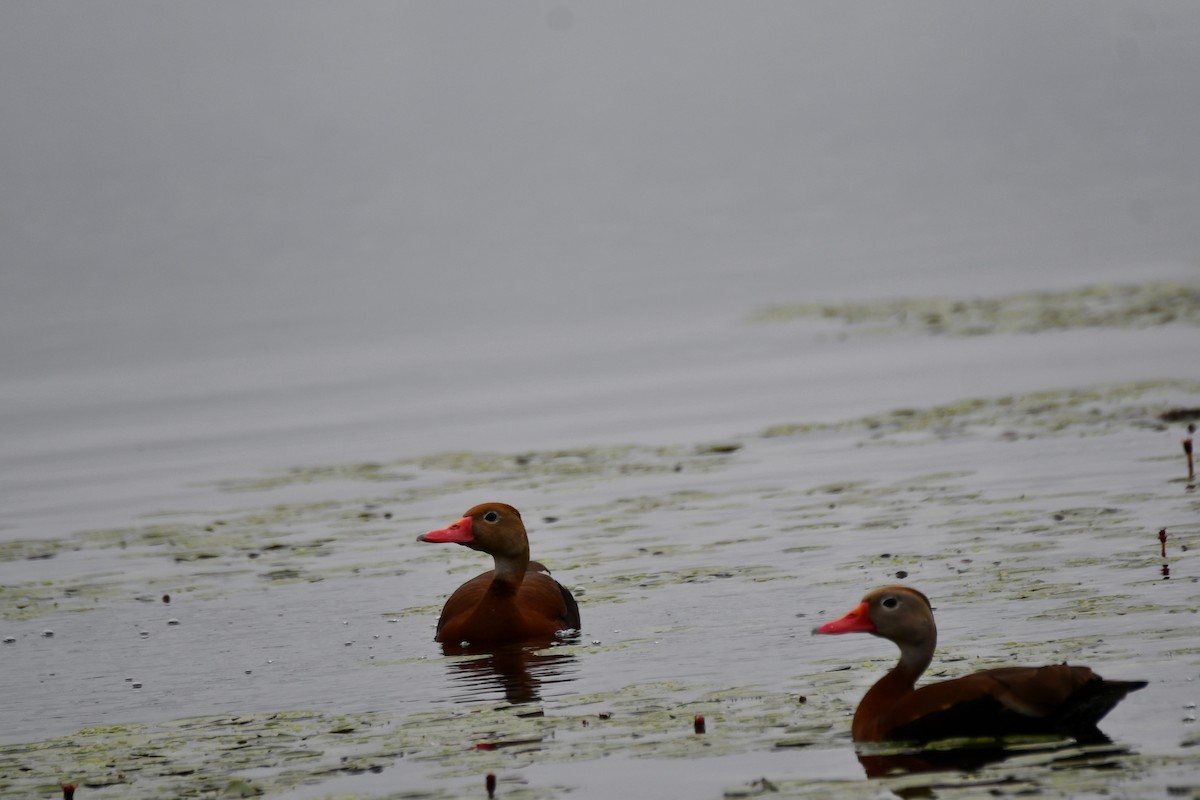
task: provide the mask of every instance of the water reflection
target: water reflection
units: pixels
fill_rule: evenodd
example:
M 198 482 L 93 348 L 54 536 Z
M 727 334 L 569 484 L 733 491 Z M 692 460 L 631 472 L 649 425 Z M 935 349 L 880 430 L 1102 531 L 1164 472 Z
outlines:
M 1093 767 L 1110 761 L 1112 757 L 1129 754 L 1128 748 L 1114 744 L 1097 730 L 1094 737 L 1023 740 L 999 740 L 978 743 L 970 746 L 923 749 L 900 749 L 893 746 L 861 746 L 856 754 L 868 778 L 880 778 L 938 772 L 973 773 L 990 766 L 998 766 L 1009 759 L 1020 757 L 1021 767 L 1027 767 L 1032 764 L 1053 765 L 1057 770 L 1079 765 Z M 908 784 L 904 789 L 892 788 L 901 797 L 927 797 L 930 789 L 951 780 L 949 776 L 941 777 L 931 775 L 928 782 Z M 993 775 L 979 777 L 984 784 L 991 777 L 1002 783 L 1012 778 L 998 772 Z M 962 783 L 960 778 L 953 783 Z
M 482 649 L 443 644 L 443 653 L 448 656 L 469 656 L 447 662 L 448 674 L 458 690 L 452 699 L 463 702 L 477 702 L 501 693 L 507 702 L 514 704 L 540 703 L 543 686 L 574 680 L 577 669 L 577 659 L 573 654 L 529 646 L 511 646 Z
M 930 772 L 955 771 L 960 772 L 972 772 L 990 764 L 1002 761 L 1016 751 L 1006 751 L 1002 746 L 989 747 L 885 753 L 881 754 L 858 751 L 857 756 L 867 776 L 871 778 Z

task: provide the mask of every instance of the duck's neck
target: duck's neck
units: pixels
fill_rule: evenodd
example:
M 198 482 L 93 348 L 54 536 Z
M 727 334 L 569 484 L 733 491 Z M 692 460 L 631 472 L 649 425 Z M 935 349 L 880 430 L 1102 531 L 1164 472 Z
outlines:
M 901 643 L 897 642 L 901 652 L 899 661 L 890 671 L 873 686 L 864 699 L 864 705 L 873 694 L 875 702 L 882 702 L 884 698 L 895 699 L 914 690 L 917 681 L 929 666 L 936 646 L 936 631 L 926 636 Z
M 936 632 L 926 639 L 900 645 L 901 654 L 898 663 L 889 674 L 902 674 L 910 684 L 914 684 L 926 670 L 931 663 L 936 644 Z
M 527 552 L 521 555 L 513 556 L 494 556 L 494 582 L 509 586 L 515 589 L 520 585 L 524 578 L 529 564 L 529 556 Z
M 855 741 L 880 741 L 886 734 L 886 726 L 887 716 L 898 702 L 914 690 L 915 678 L 897 666 L 876 682 L 863 697 L 856 709 L 852 722 L 852 736 Z
M 855 712 L 852 724 L 852 736 L 857 741 L 878 741 L 886 736 L 888 723 L 888 714 L 903 698 L 914 691 L 916 682 L 931 662 L 933 651 L 933 645 L 918 647 L 910 645 L 901 647 L 901 657 L 896 666 L 874 684 L 861 701 Z

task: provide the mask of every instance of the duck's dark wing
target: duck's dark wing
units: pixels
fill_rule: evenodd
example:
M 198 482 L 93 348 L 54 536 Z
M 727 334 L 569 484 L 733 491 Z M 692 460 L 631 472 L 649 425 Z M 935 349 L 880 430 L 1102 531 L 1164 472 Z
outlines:
M 890 711 L 887 738 L 927 741 L 952 737 L 995 736 L 1050 733 L 1094 735 L 1097 723 L 1130 692 L 1145 687 L 1145 681 L 1106 681 L 1087 667 L 1074 667 L 1062 664 L 1039 667 L 1017 667 L 986 670 L 957 679 L 933 684 L 917 689 Z
M 570 591 L 564 586 L 556 581 L 566 608 L 566 616 L 565 614 L 566 627 L 577 631 L 581 630 L 581 621 L 579 608 L 577 602 Z
M 578 605 L 570 590 L 558 581 L 553 581 L 558 589 L 565 607 L 564 622 L 566 623 L 564 627 L 575 630 L 581 630 L 581 619 Z M 552 573 L 543 563 L 536 561 L 530 561 L 526 571 L 542 573 L 548 576 Z

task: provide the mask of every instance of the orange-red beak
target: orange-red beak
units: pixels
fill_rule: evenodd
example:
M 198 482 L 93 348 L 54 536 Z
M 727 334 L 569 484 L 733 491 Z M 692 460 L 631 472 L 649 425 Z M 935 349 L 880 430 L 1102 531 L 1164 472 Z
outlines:
M 853 632 L 875 632 L 875 627 L 869 617 L 869 607 L 866 602 L 862 602 L 843 617 L 823 624 L 812 631 L 816 634 L 839 634 Z
M 444 528 L 431 531 L 418 537 L 418 541 L 437 543 L 456 543 L 463 544 L 473 542 L 472 519 L 469 517 L 465 517 Z

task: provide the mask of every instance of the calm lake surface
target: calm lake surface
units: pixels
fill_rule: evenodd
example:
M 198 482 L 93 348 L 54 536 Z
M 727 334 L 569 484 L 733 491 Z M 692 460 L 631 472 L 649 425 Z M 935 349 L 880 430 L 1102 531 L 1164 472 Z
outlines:
M 83 784 L 78 797 L 242 796 L 480 797 L 489 771 L 506 797 L 740 797 L 774 789 L 783 796 L 978 796 L 979 792 L 1161 797 L 1196 794 L 1199 510 L 1180 447 L 1186 423 L 1159 414 L 1199 406 L 1200 9 L 1189 3 L 829 4 L 205 4 L 49 3 L 0 6 L 0 431 L 0 698 L 0 797 L 57 796 L 59 781 Z M 898 576 L 933 596 L 942 633 L 935 678 L 1006 663 L 1085 662 L 1107 677 L 1150 680 L 1105 720 L 1111 750 L 1027 755 L 984 770 L 868 781 L 847 733 L 855 702 L 895 655 L 883 640 L 812 640 L 807 631 Z M 443 655 L 431 636 L 443 598 L 487 563 L 467 549 L 417 544 L 416 536 L 489 499 L 522 509 L 537 557 L 580 595 L 582 638 L 541 653 L 476 660 Z

